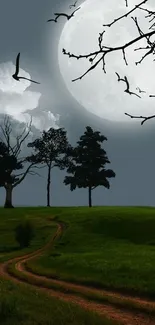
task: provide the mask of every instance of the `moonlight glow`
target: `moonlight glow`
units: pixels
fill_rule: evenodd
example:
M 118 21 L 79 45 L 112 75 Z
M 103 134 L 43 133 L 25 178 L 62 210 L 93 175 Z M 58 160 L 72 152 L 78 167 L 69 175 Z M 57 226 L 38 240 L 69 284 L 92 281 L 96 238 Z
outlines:
M 129 66 L 126 66 L 122 56 L 122 52 L 111 53 L 105 58 L 107 74 L 102 71 L 102 63 L 89 73 L 81 80 L 73 82 L 71 80 L 77 78 L 87 70 L 90 66 L 90 62 L 85 59 L 76 60 L 62 54 L 62 47 L 74 54 L 86 54 L 98 50 L 98 39 L 99 33 L 106 29 L 103 44 L 109 46 L 119 46 L 133 39 L 138 33 L 134 21 L 129 17 L 123 19 L 115 24 L 111 28 L 101 26 L 104 24 L 109 23 L 115 18 L 118 17 L 134 7 L 140 1 L 130 0 L 128 8 L 125 8 L 125 0 L 87 0 L 81 5 L 81 9 L 75 13 L 75 17 L 66 22 L 61 35 L 59 43 L 58 54 L 60 70 L 67 87 L 72 96 L 89 111 L 100 117 L 110 120 L 119 121 L 129 121 L 129 118 L 124 115 L 124 111 L 135 115 L 150 115 L 155 113 L 155 98 L 149 98 L 149 94 L 155 94 L 155 79 L 152 71 L 155 71 L 155 63 L 150 55 L 142 63 L 136 66 L 134 61 L 138 61 L 145 52 L 143 51 L 134 51 L 135 48 L 146 45 L 145 41 L 141 41 L 125 52 Z M 125 83 L 121 82 L 118 83 L 115 73 L 117 71 L 121 77 L 127 76 L 131 87 L 131 91 L 137 92 L 136 87 L 146 90 L 146 94 L 140 94 L 141 98 L 124 93 Z M 135 12 L 138 20 L 144 31 L 148 30 L 148 20 L 144 19 L 144 12 L 139 10 Z

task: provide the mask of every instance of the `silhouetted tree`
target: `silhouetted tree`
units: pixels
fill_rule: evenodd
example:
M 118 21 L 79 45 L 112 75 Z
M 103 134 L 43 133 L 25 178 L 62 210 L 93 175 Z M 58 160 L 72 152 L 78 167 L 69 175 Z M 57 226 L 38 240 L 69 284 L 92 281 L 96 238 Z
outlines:
M 70 190 L 72 191 L 76 189 L 76 187 L 81 188 L 88 188 L 89 206 L 90 208 L 92 205 L 92 201 L 91 194 L 92 190 L 99 186 L 104 186 L 109 190 L 110 186 L 108 178 L 116 177 L 114 171 L 110 169 L 105 170 L 105 165 L 110 162 L 108 158 L 105 150 L 101 147 L 101 143 L 108 139 L 103 135 L 101 135 L 99 131 L 94 131 L 90 126 L 86 126 L 86 130 L 77 142 L 78 146 L 69 149 L 68 156 L 72 157 L 71 161 L 68 168 L 67 167 L 67 172 L 73 176 L 66 176 L 64 180 L 65 185 L 70 185 Z
M 51 173 L 51 169 L 55 167 L 62 169 L 66 168 L 66 161 L 65 154 L 66 150 L 69 145 L 67 138 L 66 131 L 62 128 L 57 129 L 51 128 L 47 131 L 42 131 L 42 136 L 31 143 L 28 144 L 28 147 L 30 147 L 34 148 L 36 154 L 32 154 L 30 158 L 29 157 L 29 161 L 39 163 L 46 165 L 48 170 L 47 181 L 47 206 L 50 206 L 50 193 Z
M 26 139 L 29 135 L 31 128 L 31 123 L 24 128 L 21 133 L 14 138 L 12 131 L 11 122 L 9 117 L 5 115 L 3 123 L 0 127 L 0 165 L 0 187 L 4 187 L 6 192 L 6 197 L 4 207 L 7 208 L 13 208 L 12 201 L 12 192 L 14 188 L 22 182 L 25 178 L 27 174 L 32 172 L 32 168 L 34 165 L 34 163 L 28 163 L 27 157 L 21 157 L 20 155 L 22 148 L 22 146 Z M 19 174 L 18 175 L 15 171 L 25 168 L 26 167 L 25 171 Z M 27 167 L 25 166 L 27 163 Z
M 70 58 L 74 58 L 78 60 L 86 58 L 90 62 L 90 67 L 79 76 L 72 80 L 73 82 L 81 79 L 87 74 L 94 69 L 99 65 L 102 64 L 102 68 L 105 74 L 106 72 L 106 58 L 111 55 L 120 52 L 124 61 L 125 65 L 129 66 L 126 54 L 128 49 L 136 46 L 133 51 L 138 51 L 143 53 L 138 61 L 135 62 L 135 67 L 140 64 L 151 55 L 152 59 L 155 54 L 155 43 L 154 39 L 155 33 L 155 9 L 151 5 L 148 0 L 139 1 L 139 3 L 135 0 L 135 4 L 130 10 L 128 6 L 129 0 L 124 0 L 124 14 L 118 17 L 115 17 L 113 20 L 103 24 L 103 30 L 99 33 L 98 40 L 98 49 L 92 49 L 92 51 L 88 53 L 84 53 L 76 54 L 70 52 L 63 48 L 62 50 L 63 54 L 68 56 Z M 135 37 L 127 41 L 123 41 L 119 46 L 114 46 L 110 43 L 108 47 L 104 42 L 104 36 L 109 28 L 124 19 L 124 25 L 128 19 L 132 19 L 136 29 Z M 130 91 L 130 85 L 127 76 L 124 76 L 124 78 L 119 77 L 119 73 L 115 72 L 118 78 L 117 82 L 121 81 L 125 83 L 126 87 L 125 92 L 130 95 L 135 95 L 141 97 L 133 91 Z M 137 116 L 126 113 L 124 114 L 131 118 L 142 119 L 141 126 L 148 120 L 155 118 L 155 114 L 148 116 Z M 147 27 L 144 28 L 141 18 L 137 18 L 140 12 L 146 22 L 147 20 Z M 138 86 L 139 93 L 144 93 L 146 92 L 141 90 Z M 155 93 L 154 95 L 148 94 L 148 97 L 155 97 Z M 133 17 L 134 14 L 137 14 L 137 16 Z M 145 69 L 144 71 L 144 79 L 145 77 Z M 139 42 L 144 41 L 144 44 Z

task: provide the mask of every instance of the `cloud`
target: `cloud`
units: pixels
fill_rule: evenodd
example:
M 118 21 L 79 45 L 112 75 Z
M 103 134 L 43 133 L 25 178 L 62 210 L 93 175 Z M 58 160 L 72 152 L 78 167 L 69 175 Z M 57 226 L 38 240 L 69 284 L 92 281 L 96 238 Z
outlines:
M 42 130 L 46 130 L 50 128 L 51 127 L 55 128 L 59 128 L 59 125 L 56 123 L 59 122 L 60 115 L 58 114 L 54 115 L 51 111 L 41 111 L 43 112 L 39 112 L 39 116 L 33 116 L 33 124 L 37 129 Z M 25 115 L 26 122 L 28 122 L 30 120 L 29 116 L 31 116 L 27 113 L 23 114 Z
M 38 110 L 37 114 L 35 108 L 38 107 L 41 96 L 41 92 L 32 91 L 27 89 L 31 84 L 31 82 L 27 80 L 15 81 L 12 77 L 13 72 L 14 74 L 15 69 L 15 65 L 11 62 L 0 63 L 0 114 L 5 114 L 9 115 L 15 119 L 20 122 L 25 122 L 25 123 L 29 122 L 32 114 L 32 123 L 36 128 L 40 130 L 47 129 L 51 126 L 57 128 L 58 126 L 57 122 L 59 122 L 59 115 L 55 115 L 51 112 L 42 111 Z M 30 74 L 22 69 L 20 69 L 20 75 L 21 75 L 27 78 L 31 78 Z M 35 110 L 35 117 L 34 115 Z

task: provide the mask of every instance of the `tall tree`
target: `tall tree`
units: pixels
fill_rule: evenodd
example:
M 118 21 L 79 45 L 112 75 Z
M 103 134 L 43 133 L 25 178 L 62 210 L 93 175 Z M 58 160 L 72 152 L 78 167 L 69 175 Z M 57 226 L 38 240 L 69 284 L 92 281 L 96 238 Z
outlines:
M 31 130 L 32 119 L 29 124 L 25 126 L 21 133 L 14 137 L 10 118 L 6 115 L 3 122 L 0 126 L 0 187 L 5 187 L 6 195 L 4 207 L 7 208 L 13 208 L 12 199 L 12 193 L 13 189 L 23 181 L 28 173 L 33 174 L 32 168 L 34 167 L 34 162 L 28 163 L 27 157 L 21 157 L 21 153 L 22 147 L 29 135 Z M 16 171 L 24 168 L 24 171 L 18 174 L 17 175 Z
M 128 61 L 128 49 L 133 49 L 133 54 L 131 58 L 133 61 L 134 55 L 134 51 L 138 51 L 140 55 L 138 62 L 134 60 L 135 68 L 145 60 L 148 60 L 149 56 L 154 62 L 155 48 L 155 43 L 154 39 L 155 33 L 155 9 L 149 0 L 143 0 L 135 1 L 132 8 L 131 5 L 130 0 L 124 0 L 124 12 L 121 16 L 116 17 L 110 21 L 104 22 L 103 27 L 98 36 L 98 46 L 96 49 L 92 49 L 91 52 L 83 54 L 84 53 L 77 54 L 72 53 L 63 48 L 62 50 L 63 54 L 68 56 L 69 58 L 81 60 L 85 59 L 89 61 L 90 66 L 79 76 L 72 80 L 74 82 L 81 79 L 91 71 L 95 69 L 97 66 L 101 65 L 102 70 L 106 73 L 106 59 L 112 55 L 115 61 L 115 53 L 121 52 L 124 63 L 130 70 L 130 64 Z M 113 25 L 117 26 L 123 20 L 126 25 L 127 20 L 132 20 L 135 27 L 135 37 L 128 40 L 124 40 L 117 47 L 110 43 L 108 47 L 105 40 L 104 42 L 104 37 L 109 30 Z M 134 91 L 130 91 L 130 86 L 129 81 L 127 75 L 123 78 L 119 76 L 119 71 L 117 71 L 116 76 L 118 77 L 116 82 L 118 81 L 124 82 L 126 86 L 125 92 L 130 95 L 135 95 L 139 97 L 142 93 L 146 93 L 148 92 L 141 90 L 138 86 Z M 131 118 L 141 119 L 141 126 L 145 122 L 153 118 L 155 118 L 155 114 L 151 115 L 141 115 L 137 116 L 124 113 Z M 148 94 L 149 97 L 155 97 L 155 94 Z M 145 68 L 144 70 L 144 79 L 145 77 Z M 139 90 L 137 95 L 136 89 Z
M 105 170 L 105 165 L 110 162 L 107 156 L 106 151 L 100 146 L 107 138 L 103 135 L 101 135 L 99 131 L 95 131 L 88 125 L 84 133 L 77 142 L 77 146 L 75 148 L 71 148 L 68 153 L 68 156 L 72 157 L 71 161 L 68 168 L 67 167 L 67 172 L 73 176 L 66 176 L 64 180 L 65 185 L 70 185 L 70 190 L 72 191 L 76 189 L 76 187 L 81 188 L 88 188 L 89 207 L 93 206 L 92 205 L 92 190 L 99 186 L 103 186 L 109 189 L 110 185 L 108 178 L 116 177 L 114 171 L 110 169 Z
M 28 147 L 34 148 L 35 154 L 32 154 L 29 160 L 29 161 L 43 164 L 43 165 L 47 166 L 47 206 L 50 206 L 50 195 L 51 173 L 51 169 L 55 167 L 60 167 L 58 168 L 63 169 L 66 167 L 66 163 L 65 154 L 67 149 L 69 145 L 67 138 L 66 131 L 62 128 L 57 129 L 51 128 L 47 131 L 42 131 L 42 136 L 34 141 L 28 144 Z

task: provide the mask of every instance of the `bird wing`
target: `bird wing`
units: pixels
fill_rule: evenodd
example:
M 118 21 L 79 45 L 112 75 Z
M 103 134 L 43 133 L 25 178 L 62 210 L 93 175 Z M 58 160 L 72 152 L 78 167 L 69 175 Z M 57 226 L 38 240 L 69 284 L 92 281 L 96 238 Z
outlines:
M 79 10 L 81 7 L 79 7 L 73 11 L 71 15 L 73 16 L 75 12 Z
M 70 5 L 69 8 L 77 6 L 76 5 L 77 1 L 75 1 L 75 3 Z
M 16 58 L 16 67 L 15 74 L 18 75 L 19 71 L 19 64 L 20 52 L 19 52 Z
M 51 19 L 47 20 L 47 22 L 53 21 L 56 22 L 56 19 Z
M 39 84 L 40 84 L 40 83 L 28 78 L 24 77 L 19 77 L 19 79 L 23 79 L 28 80 L 34 83 Z
M 68 17 L 68 15 L 64 13 L 54 13 L 54 15 L 59 16 L 57 17 L 62 16 Z

